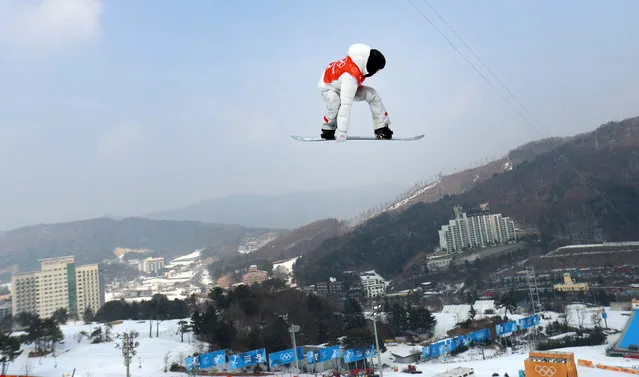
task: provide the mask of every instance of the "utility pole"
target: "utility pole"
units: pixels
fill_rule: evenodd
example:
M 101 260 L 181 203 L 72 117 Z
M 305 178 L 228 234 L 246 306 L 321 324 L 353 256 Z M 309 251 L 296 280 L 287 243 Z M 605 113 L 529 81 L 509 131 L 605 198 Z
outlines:
M 115 346 L 117 348 L 121 348 L 124 359 L 124 363 L 126 367 L 126 377 L 130 377 L 130 364 L 131 360 L 136 354 L 135 348 L 139 347 L 139 342 L 135 341 L 134 343 L 133 339 L 138 337 L 139 334 L 135 331 L 132 331 L 128 333 L 118 334 L 115 336 L 123 342 L 120 344 L 116 343 Z
M 377 354 L 379 369 L 379 371 L 380 377 L 383 377 L 383 366 L 381 360 L 381 350 L 380 352 L 378 337 L 376 323 L 376 312 L 373 299 L 371 297 L 371 319 L 373 323 L 375 341 L 375 345 Z
M 300 330 L 300 326 L 298 325 L 292 324 L 289 328 L 288 330 L 291 335 L 292 342 L 293 348 L 294 359 L 296 367 L 299 374 L 301 371 L 299 364 L 299 361 L 297 355 L 297 349 L 296 344 L 295 333 L 299 331 Z
M 373 313 L 372 318 L 374 330 L 375 342 L 377 354 L 379 369 L 379 373 L 380 377 L 383 377 L 383 367 L 381 359 L 381 350 L 380 352 L 378 337 L 376 323 L 375 313 Z
M 541 309 L 541 304 L 539 295 L 539 291 L 535 272 L 534 267 L 526 268 L 527 285 L 530 297 L 532 311 L 533 315 L 538 314 L 538 309 Z M 531 350 L 536 349 L 538 338 L 538 327 L 535 326 L 535 328 L 532 332 L 533 337 L 531 346 Z

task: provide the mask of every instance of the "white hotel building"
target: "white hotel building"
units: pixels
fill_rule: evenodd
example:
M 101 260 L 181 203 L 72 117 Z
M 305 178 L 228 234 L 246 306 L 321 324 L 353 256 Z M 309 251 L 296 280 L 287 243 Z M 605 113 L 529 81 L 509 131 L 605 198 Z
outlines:
M 385 294 L 386 286 L 386 281 L 374 270 L 369 270 L 371 271 L 362 272 L 359 277 L 364 291 L 365 297 L 370 298 L 382 296 Z
M 77 314 L 80 319 L 89 306 L 95 314 L 104 302 L 104 292 L 98 264 L 76 266 L 73 255 L 67 257 L 53 258 L 40 260 L 40 271 L 17 274 L 12 277 L 12 311 L 14 316 L 22 312 L 27 312 L 39 315 L 42 318 L 49 318 L 58 308 L 66 308 L 70 315 Z
M 458 252 L 465 249 L 479 248 L 497 245 L 502 245 L 516 240 L 516 235 L 514 221 L 508 217 L 504 217 L 500 214 L 491 214 L 489 213 L 487 204 L 482 204 L 479 209 L 463 212 L 460 206 L 454 206 L 455 219 L 449 220 L 449 224 L 442 226 L 439 232 L 440 244 L 441 250 L 449 252 Z

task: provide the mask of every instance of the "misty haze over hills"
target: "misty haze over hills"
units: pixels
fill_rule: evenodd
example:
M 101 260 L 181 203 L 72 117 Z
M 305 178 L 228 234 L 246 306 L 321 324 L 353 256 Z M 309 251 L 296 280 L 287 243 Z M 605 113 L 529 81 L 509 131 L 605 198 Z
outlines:
M 319 191 L 300 191 L 277 195 L 239 194 L 213 199 L 204 200 L 182 208 L 155 212 L 141 215 L 146 218 L 158 220 L 186 220 L 225 224 L 237 224 L 249 227 L 286 228 L 290 229 L 305 225 L 314 221 L 325 218 L 350 219 L 362 212 L 395 198 L 408 188 L 397 184 L 388 184 L 365 187 Z

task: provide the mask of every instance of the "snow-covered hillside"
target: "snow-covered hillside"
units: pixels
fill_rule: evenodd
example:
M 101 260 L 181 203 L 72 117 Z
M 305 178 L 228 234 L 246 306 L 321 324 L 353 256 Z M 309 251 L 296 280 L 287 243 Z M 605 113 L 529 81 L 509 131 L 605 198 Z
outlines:
M 280 268 L 284 269 L 287 273 L 292 273 L 293 269 L 293 266 L 295 262 L 299 257 L 295 257 L 284 261 L 273 263 L 273 270 Z
M 433 202 L 438 200 L 447 195 L 460 194 L 491 177 L 497 173 L 502 173 L 513 169 L 513 165 L 508 156 L 502 156 L 483 160 L 478 164 L 474 164 L 470 167 L 459 171 L 455 170 L 447 174 L 440 173 L 435 176 L 417 183 L 394 199 L 361 213 L 348 221 L 348 228 L 352 229 L 373 218 L 383 213 L 388 212 L 403 210 L 418 202 Z
M 286 280 L 287 284 L 292 285 L 293 283 L 293 266 L 295 262 L 299 257 L 295 257 L 284 261 L 277 262 L 273 264 L 273 272 L 283 272 L 286 276 Z
M 75 377 L 120 377 L 125 375 L 125 367 L 120 349 L 113 347 L 116 341 L 109 343 L 91 344 L 85 339 L 78 343 L 76 337 L 82 330 L 90 333 L 98 324 L 88 325 L 80 321 L 61 326 L 64 336 L 64 342 L 56 347 L 56 357 L 36 358 L 28 358 L 26 354 L 31 350 L 30 346 L 24 347 L 25 351 L 18 359 L 9 365 L 8 374 L 50 377 L 64 376 L 75 371 Z M 141 377 L 162 376 L 186 376 L 182 373 L 164 373 L 164 358 L 168 353 L 170 360 L 178 361 L 198 350 L 197 344 L 188 342 L 188 337 L 185 333 L 185 343 L 180 342 L 177 320 L 159 322 L 159 338 L 155 338 L 155 322 L 153 326 L 153 338 L 149 338 L 149 321 L 125 321 L 121 324 L 113 325 L 112 334 L 134 330 L 139 331 L 137 354 L 131 362 L 131 376 Z

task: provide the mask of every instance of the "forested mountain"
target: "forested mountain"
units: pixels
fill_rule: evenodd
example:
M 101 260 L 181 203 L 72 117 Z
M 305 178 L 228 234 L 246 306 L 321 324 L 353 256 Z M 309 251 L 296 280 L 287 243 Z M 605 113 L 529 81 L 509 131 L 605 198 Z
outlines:
M 9 275 L 10 271 L 25 271 L 39 268 L 38 259 L 72 255 L 76 257 L 76 263 L 96 263 L 108 258 L 115 258 L 115 248 L 142 249 L 148 250 L 148 255 L 171 257 L 185 254 L 199 248 L 207 248 L 213 253 L 221 254 L 236 253 L 238 247 L 245 239 L 262 235 L 270 230 L 246 228 L 242 226 L 209 224 L 190 221 L 161 221 L 138 218 L 129 218 L 118 220 L 107 218 L 100 218 L 87 220 L 62 223 L 38 225 L 20 228 L 5 232 L 0 239 L 0 257 L 2 261 L 0 274 Z
M 284 260 L 299 256 L 305 254 L 308 250 L 313 250 L 325 240 L 342 234 L 345 230 L 341 222 L 336 219 L 324 219 L 312 223 L 292 230 L 267 243 L 257 250 L 248 254 L 230 254 L 217 260 L 209 266 L 209 271 L 213 277 L 219 277 L 225 272 L 234 271 L 253 264 L 264 266 L 272 266 L 273 262 Z
M 342 220 L 350 219 L 359 213 L 394 198 L 402 189 L 401 185 L 388 184 L 363 187 L 286 193 L 278 195 L 239 194 L 215 199 L 207 199 L 180 209 L 162 211 L 143 215 L 143 217 L 162 220 L 184 220 L 231 224 L 238 224 L 249 227 L 286 228 L 296 228 L 320 219 L 329 218 L 336 218 Z M 326 198 L 333 198 L 328 202 Z
M 349 233 L 328 240 L 299 259 L 294 267 L 299 283 L 309 284 L 334 276 L 340 276 L 344 270 L 373 268 L 387 277 L 397 274 L 404 264 L 421 251 L 431 252 L 439 242 L 437 231 L 452 217 L 452 207 L 457 204 L 467 207 L 475 207 L 478 203 L 489 202 L 491 211 L 512 217 L 518 225 L 534 226 L 540 230 L 545 240 L 565 240 L 573 242 L 611 241 L 636 239 L 639 226 L 639 118 L 632 118 L 621 122 L 608 123 L 591 132 L 560 140 L 551 139 L 547 142 L 527 145 L 528 151 L 519 147 L 511 170 L 498 173 L 459 195 L 445 196 L 436 202 L 415 204 L 403 212 L 382 214 Z

